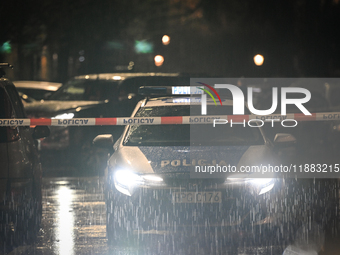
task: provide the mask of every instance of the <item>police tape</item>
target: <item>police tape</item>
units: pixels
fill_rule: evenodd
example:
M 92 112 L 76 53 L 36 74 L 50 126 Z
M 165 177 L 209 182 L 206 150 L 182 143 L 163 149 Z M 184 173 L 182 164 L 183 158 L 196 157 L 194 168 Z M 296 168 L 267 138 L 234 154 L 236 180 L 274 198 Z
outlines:
M 177 116 L 155 117 L 135 117 L 127 118 L 123 117 L 115 118 L 83 118 L 61 119 L 46 118 L 34 119 L 0 119 L 0 126 L 106 126 L 111 125 L 115 126 L 136 125 L 155 125 L 178 124 L 211 124 L 226 121 L 237 123 L 248 121 L 269 122 L 275 123 L 279 121 L 283 122 L 296 121 L 340 121 L 340 112 L 326 112 L 324 113 L 313 113 L 310 115 L 305 115 L 301 113 L 296 114 L 278 115 L 267 115 L 263 116 L 257 115 L 225 115 L 203 116 Z

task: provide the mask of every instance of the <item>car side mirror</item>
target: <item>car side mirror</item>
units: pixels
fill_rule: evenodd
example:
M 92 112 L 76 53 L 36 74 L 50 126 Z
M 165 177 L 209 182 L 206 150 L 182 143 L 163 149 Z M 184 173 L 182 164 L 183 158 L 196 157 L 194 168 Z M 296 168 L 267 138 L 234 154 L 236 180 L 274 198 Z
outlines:
M 279 133 L 275 135 L 274 142 L 277 145 L 292 145 L 296 143 L 296 139 L 293 135 L 285 133 Z
M 114 142 L 114 140 L 112 134 L 104 134 L 96 136 L 93 140 L 93 145 L 99 148 L 112 149 Z
M 38 139 L 48 137 L 50 134 L 50 130 L 48 126 L 37 126 L 33 129 L 33 133 L 32 135 L 33 139 Z

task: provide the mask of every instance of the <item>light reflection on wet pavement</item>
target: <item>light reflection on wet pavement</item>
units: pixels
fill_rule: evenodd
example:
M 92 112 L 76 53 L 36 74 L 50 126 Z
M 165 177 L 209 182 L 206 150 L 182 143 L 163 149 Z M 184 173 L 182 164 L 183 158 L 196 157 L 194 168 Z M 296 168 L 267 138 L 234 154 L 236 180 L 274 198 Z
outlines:
M 163 236 L 156 236 L 152 237 L 150 242 L 140 248 L 130 247 L 111 246 L 107 245 L 105 219 L 105 205 L 103 191 L 104 183 L 102 178 L 94 177 L 84 177 L 82 178 L 45 178 L 43 189 L 43 216 L 40 233 L 35 244 L 28 246 L 17 247 L 8 254 L 49 255 L 57 255 L 55 254 L 67 255 L 86 254 L 111 255 L 170 254 L 211 254 L 209 245 L 201 245 L 190 237 L 186 240 L 182 240 L 177 244 L 169 242 L 164 242 Z M 216 254 L 282 254 L 283 247 L 274 247 L 239 247 L 237 251 L 229 252 L 227 247 Z M 320 254 L 339 254 L 340 250 L 335 240 L 331 241 L 327 252 L 321 252 Z M 336 253 L 330 251 L 339 251 Z
M 43 211 L 42 228 L 36 244 L 33 248 L 33 254 L 107 254 L 105 227 L 105 207 L 102 189 L 102 182 L 97 178 L 46 178 L 44 181 L 43 194 L 44 198 L 43 203 Z

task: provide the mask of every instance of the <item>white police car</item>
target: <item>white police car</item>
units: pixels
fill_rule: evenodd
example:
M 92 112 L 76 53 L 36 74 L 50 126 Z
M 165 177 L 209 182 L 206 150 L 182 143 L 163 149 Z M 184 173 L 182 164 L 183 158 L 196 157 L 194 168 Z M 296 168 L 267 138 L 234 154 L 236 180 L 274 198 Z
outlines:
M 267 139 L 261 128 L 238 125 L 232 127 L 221 125 L 215 126 L 218 136 L 205 132 L 204 125 L 155 124 L 158 116 L 188 116 L 200 111 L 199 99 L 169 96 L 142 100 L 137 105 L 131 117 L 139 117 L 145 122 L 154 125 L 131 125 L 126 127 L 123 133 L 113 146 L 115 152 L 110 157 L 106 171 L 106 186 L 105 191 L 107 214 L 107 236 L 110 243 L 141 240 L 145 234 L 186 232 L 199 233 L 203 229 L 229 236 L 249 234 L 256 238 L 255 229 L 264 225 L 282 224 L 282 220 L 289 221 L 287 214 L 285 219 L 276 217 L 280 211 L 296 211 L 296 198 L 290 197 L 290 194 L 297 194 L 297 190 L 288 185 L 286 180 L 267 175 L 263 178 L 256 178 L 259 174 L 240 172 L 241 167 L 279 164 L 279 160 L 273 143 Z M 237 169 L 216 178 L 211 178 L 211 174 L 203 170 L 210 165 L 217 165 Z M 99 135 L 93 140 L 96 146 L 112 146 L 113 142 L 112 135 Z M 225 115 L 232 113 L 232 100 L 224 100 L 218 111 Z M 287 134 L 280 134 L 274 143 L 284 140 L 294 141 L 293 137 Z M 193 178 L 190 174 L 193 170 L 202 171 Z M 262 235 L 266 232 L 262 229 Z M 293 217 L 294 222 L 298 219 Z

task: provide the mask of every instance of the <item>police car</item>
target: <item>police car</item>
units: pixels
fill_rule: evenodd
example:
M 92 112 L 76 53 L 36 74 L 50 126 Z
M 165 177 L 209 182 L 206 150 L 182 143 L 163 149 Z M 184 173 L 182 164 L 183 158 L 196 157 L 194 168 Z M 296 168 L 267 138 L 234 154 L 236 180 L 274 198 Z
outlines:
M 276 165 L 280 163 L 274 143 L 294 142 L 294 138 L 288 134 L 279 134 L 272 143 L 260 128 L 240 125 L 229 126 L 217 125 L 214 132 L 206 132 L 207 125 L 212 129 L 212 124 L 201 125 L 155 124 L 157 117 L 171 116 L 176 117 L 200 114 L 200 99 L 193 97 L 166 96 L 155 98 L 147 98 L 138 103 L 131 117 L 138 117 L 140 123 L 148 123 L 153 125 L 128 125 L 119 139 L 113 144 L 112 134 L 98 135 L 93 141 L 96 146 L 113 146 L 114 152 L 108 161 L 105 192 L 107 215 L 107 240 L 112 243 L 142 240 L 143 236 L 150 234 L 177 233 L 181 232 L 200 233 L 201 229 L 212 230 L 224 235 L 230 236 L 236 233 L 243 237 L 246 233 L 256 238 L 256 231 L 266 224 L 272 232 L 274 224 L 282 227 L 283 220 L 297 222 L 298 216 L 288 219 L 292 215 L 286 212 L 301 213 L 305 211 L 297 210 L 297 197 L 298 189 L 288 185 L 289 181 L 273 175 L 259 175 L 253 172 L 241 172 L 241 167 Z M 208 101 L 208 111 L 213 108 L 224 115 L 232 114 L 232 100 L 223 100 L 223 106 L 216 107 L 213 102 Z M 217 177 L 206 171 L 207 166 L 218 166 L 230 169 Z M 285 216 L 278 217 L 284 210 Z M 261 234 L 266 233 L 262 227 Z M 207 121 L 208 117 L 199 120 Z

